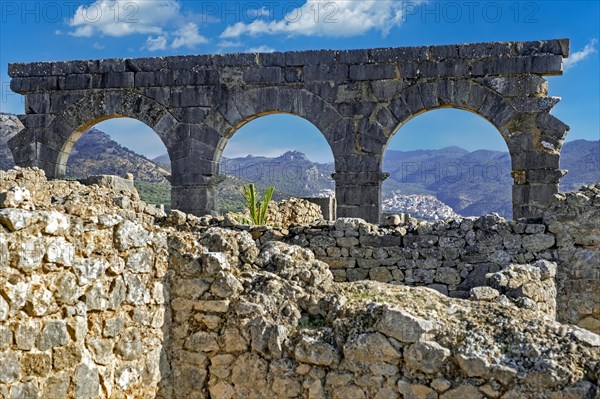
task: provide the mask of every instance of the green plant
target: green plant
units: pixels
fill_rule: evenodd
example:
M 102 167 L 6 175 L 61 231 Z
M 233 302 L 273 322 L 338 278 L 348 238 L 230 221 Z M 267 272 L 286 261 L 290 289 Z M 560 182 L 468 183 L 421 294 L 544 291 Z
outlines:
M 258 193 L 253 183 L 249 183 L 248 187 L 242 184 L 242 190 L 244 197 L 246 207 L 249 213 L 249 217 L 244 217 L 244 221 L 250 224 L 259 225 L 265 225 L 267 221 L 267 210 L 273 194 L 274 190 L 273 186 L 266 188 L 264 195 L 258 200 Z
M 330 323 L 324 318 L 320 316 L 311 316 L 305 315 L 300 318 L 298 322 L 298 329 L 303 329 L 318 330 L 330 326 Z

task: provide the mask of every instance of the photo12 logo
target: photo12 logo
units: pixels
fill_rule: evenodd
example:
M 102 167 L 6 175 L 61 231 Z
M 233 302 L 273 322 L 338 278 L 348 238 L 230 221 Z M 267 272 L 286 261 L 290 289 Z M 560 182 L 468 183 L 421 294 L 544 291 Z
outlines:
M 486 163 L 472 162 L 466 162 L 462 163 L 454 162 L 439 163 L 415 162 L 403 162 L 400 169 L 401 173 L 400 181 L 403 183 L 436 183 L 440 182 L 453 183 L 463 182 L 474 183 L 484 181 L 498 181 L 504 176 L 510 176 L 510 171 L 507 167 L 495 162 Z
M 10 82 L 6 81 L 0 81 L 0 112 L 3 112 L 2 105 L 4 104 L 8 104 L 9 102 L 13 103 L 16 101 L 20 102 L 21 104 L 25 104 L 25 97 L 13 92 L 10 88 Z
M 316 23 L 336 23 L 340 22 L 336 17 L 340 10 L 340 2 L 334 1 L 324 0 L 322 1 L 311 1 L 307 3 L 302 1 L 290 2 L 281 2 L 267 1 L 263 2 L 245 1 L 206 1 L 201 3 L 201 13 L 204 22 L 218 21 L 226 23 L 251 23 L 259 20 L 272 22 L 282 18 L 285 23 L 294 23 L 304 20 L 312 20 Z
M 232 175 L 245 180 L 252 181 L 263 181 L 286 180 L 296 180 L 304 177 L 305 171 L 300 165 L 278 165 L 257 163 L 251 164 L 245 164 L 235 161 L 229 161 L 222 166 L 221 174 Z
M 111 19 L 113 22 L 130 23 L 138 23 L 139 4 L 134 1 L 107 1 L 100 4 L 96 2 L 89 4 L 83 2 L 61 1 L 2 1 L 0 4 L 1 22 L 6 23 L 10 21 L 17 21 L 24 24 L 29 23 L 38 23 L 42 22 L 51 23 L 62 23 L 67 20 L 71 20 L 75 15 L 88 23 L 95 23 L 101 20 Z
M 538 2 L 528 1 L 446 1 L 420 2 L 406 1 L 402 3 L 402 17 L 404 22 L 418 20 L 423 23 L 473 23 L 481 21 L 488 23 L 510 22 L 519 23 L 538 23 L 539 6 Z

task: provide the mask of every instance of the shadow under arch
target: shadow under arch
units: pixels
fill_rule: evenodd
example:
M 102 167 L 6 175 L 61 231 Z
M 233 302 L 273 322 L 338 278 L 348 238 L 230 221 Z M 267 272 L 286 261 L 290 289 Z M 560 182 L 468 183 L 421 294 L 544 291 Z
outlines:
M 103 92 L 93 93 L 66 107 L 52 120 L 47 131 L 46 142 L 48 146 L 47 151 L 57 153 L 50 157 L 55 159 L 54 169 L 49 177 L 60 178 L 65 177 L 68 158 L 75 144 L 84 133 L 97 124 L 114 118 L 130 118 L 143 123 L 154 131 L 159 137 L 167 149 L 171 162 L 172 158 L 173 135 L 169 134 L 176 128 L 179 123 L 168 110 L 157 102 L 145 96 L 133 92 L 113 91 Z

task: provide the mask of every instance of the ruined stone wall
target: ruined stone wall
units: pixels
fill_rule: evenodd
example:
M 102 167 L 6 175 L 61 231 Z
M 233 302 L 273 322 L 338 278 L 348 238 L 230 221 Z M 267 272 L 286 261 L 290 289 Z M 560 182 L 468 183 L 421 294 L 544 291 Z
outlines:
M 470 289 L 470 301 L 448 297 L 430 288 L 388 284 L 376 281 L 336 282 L 330 268 L 309 249 L 283 243 L 285 229 L 274 230 L 219 227 L 228 221 L 173 212 L 168 216 L 140 201 L 134 191 L 60 181 L 46 181 L 41 170 L 11 170 L 0 178 L 0 348 L 0 398 L 153 399 L 308 398 L 312 399 L 487 398 L 559 399 L 592 398 L 599 394 L 600 337 L 586 330 L 552 321 L 547 314 L 549 303 L 532 299 L 536 306 L 520 306 L 531 289 L 544 290 L 554 267 L 548 262 L 509 267 L 487 276 L 486 284 Z M 373 236 L 375 227 L 355 219 L 342 219 L 327 229 L 345 239 Z M 471 229 L 493 232 L 504 222 L 487 218 L 479 219 L 492 224 Z M 322 226 L 312 226 L 324 238 Z
M 548 271 L 547 261 L 558 261 L 558 254 L 554 235 L 548 232 L 545 224 L 507 221 L 492 214 L 478 218 L 466 218 L 443 222 L 414 222 L 395 227 L 372 225 L 360 219 L 339 219 L 334 223 L 277 229 L 253 228 L 249 231 L 261 243 L 278 240 L 310 249 L 318 259 L 328 264 L 336 282 L 370 280 L 401 285 L 429 287 L 451 297 L 470 298 L 473 287 L 492 286 L 511 292 L 510 297 L 526 297 L 542 306 L 555 318 L 556 308 L 555 265 Z M 527 276 L 527 283 L 513 284 L 510 290 L 494 282 L 494 277 L 502 274 Z M 537 271 L 520 268 L 512 265 L 540 262 Z M 524 306 L 534 306 L 531 302 L 525 301 Z
M 83 186 L 75 182 L 55 182 L 49 185 L 39 170 L 13 170 L 2 174 L 0 181 L 0 268 L 0 398 L 86 399 L 107 398 L 154 398 L 159 390 L 159 383 L 170 370 L 163 350 L 168 318 L 168 298 L 163 282 L 168 266 L 166 234 L 155 231 L 152 225 L 157 209 L 141 203 L 132 191 L 115 192 L 109 189 Z
M 557 262 L 557 318 L 600 333 L 600 190 L 598 184 L 576 192 L 557 195 L 543 219 L 536 222 L 510 221 L 491 215 L 474 218 L 463 218 L 450 221 L 409 223 L 394 227 L 369 224 L 359 219 L 339 219 L 334 223 L 292 228 L 283 236 L 279 231 L 267 232 L 261 242 L 277 239 L 311 249 L 318 258 L 329 265 L 336 281 L 374 280 L 389 283 L 430 287 L 452 297 L 467 298 L 471 288 L 488 284 L 486 274 L 499 271 L 510 264 L 522 264 L 545 260 Z M 555 292 L 548 291 L 549 299 Z M 546 275 L 545 279 L 555 278 Z
M 563 193 L 556 196 L 551 206 L 544 215 L 544 222 L 548 227 L 548 231 L 555 235 L 559 265 L 557 277 L 557 285 L 558 293 L 557 302 L 559 319 L 564 322 L 576 324 L 600 334 L 600 184 L 592 187 L 584 187 L 577 192 Z
M 278 202 L 272 201 L 269 205 L 267 216 L 267 224 L 275 226 L 288 227 L 292 225 L 311 224 L 319 220 L 323 219 L 323 215 L 320 206 L 304 199 L 290 198 Z
M 170 349 L 173 371 L 173 398 L 239 399 L 243 398 L 376 399 L 424 398 L 442 399 L 485 398 L 560 399 L 593 397 L 599 393 L 597 368 L 600 357 L 600 337 L 585 330 L 548 321 L 542 313 L 516 307 L 509 301 L 491 301 L 479 292 L 474 301 L 452 299 L 428 288 L 397 286 L 374 282 L 335 283 L 326 264 L 316 259 L 311 251 L 273 240 L 258 247 L 249 232 L 212 227 L 199 234 L 193 243 L 178 236 L 170 241 L 173 333 Z
M 558 263 L 556 278 L 558 287 L 539 291 L 546 294 L 539 300 L 544 303 L 555 302 L 552 298 L 556 295 L 557 319 L 575 324 L 600 333 L 600 255 L 598 231 L 600 231 L 599 186 L 585 188 L 578 192 L 558 195 L 543 219 L 538 221 L 507 221 L 494 215 L 435 222 L 404 221 L 396 226 L 372 225 L 360 219 L 341 218 L 331 223 L 323 221 L 309 225 L 280 228 L 253 227 L 249 229 L 253 237 L 261 244 L 275 240 L 297 245 L 311 250 L 318 259 L 327 262 L 336 282 L 370 280 L 396 284 L 430 287 L 452 297 L 467 298 L 474 287 L 491 285 L 486 275 L 500 271 L 512 264 L 526 264 L 538 261 L 549 261 Z M 541 273 L 539 284 L 544 285 L 555 279 L 554 274 Z M 207 219 L 198 225 L 223 224 L 216 219 Z

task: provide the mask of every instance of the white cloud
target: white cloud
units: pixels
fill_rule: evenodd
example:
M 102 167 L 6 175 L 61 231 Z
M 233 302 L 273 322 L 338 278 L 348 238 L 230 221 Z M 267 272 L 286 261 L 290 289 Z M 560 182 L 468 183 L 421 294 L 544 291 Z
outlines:
M 167 38 L 166 34 L 161 36 L 153 37 L 148 37 L 144 46 L 142 47 L 145 49 L 149 49 L 147 50 L 152 51 L 165 50 L 167 47 Z
M 271 53 L 275 51 L 275 49 L 265 45 L 261 45 L 261 46 L 249 48 L 244 52 L 251 53 Z
M 194 22 L 190 22 L 185 25 L 176 31 L 174 34 L 176 36 L 171 46 L 172 48 L 176 49 L 184 46 L 189 48 L 193 48 L 200 44 L 204 44 L 208 42 L 207 38 L 199 34 L 198 27 Z
M 582 50 L 572 53 L 568 58 L 563 61 L 563 67 L 565 71 L 571 68 L 582 61 L 586 59 L 591 55 L 597 52 L 596 46 L 597 42 L 597 39 L 592 39 Z
M 289 35 L 339 37 L 351 37 L 361 35 L 372 30 L 379 31 L 385 37 L 392 28 L 400 25 L 403 21 L 403 2 L 395 0 L 372 0 L 325 2 L 321 0 L 308 0 L 305 4 L 289 12 L 282 20 L 274 21 L 267 21 L 259 20 L 246 24 L 241 22 L 228 26 L 220 37 L 224 39 L 238 38 L 243 35 L 255 36 L 266 35 Z
M 223 40 L 218 43 L 218 47 L 223 49 L 228 48 L 234 48 L 243 46 L 243 44 L 241 41 Z
M 79 6 L 68 24 L 71 29 L 68 34 L 79 37 L 95 37 L 100 36 L 123 37 L 131 35 L 148 35 L 145 42 L 140 48 L 150 51 L 165 50 L 169 48 L 177 49 L 182 47 L 193 48 L 201 44 L 207 43 L 208 39 L 200 34 L 198 26 L 194 21 L 199 16 L 192 13 L 182 13 L 180 0 L 97 0 L 91 4 L 84 6 Z M 57 34 L 64 33 L 57 30 Z
M 265 7 L 263 7 L 259 9 L 251 9 L 247 10 L 248 16 L 256 18 L 264 17 L 268 17 L 272 16 L 270 10 Z
M 165 27 L 180 16 L 180 3 L 175 0 L 97 0 L 88 6 L 79 6 L 69 22 L 69 26 L 73 29 L 69 34 L 80 37 L 91 37 L 97 35 L 120 37 L 136 34 L 162 34 Z

